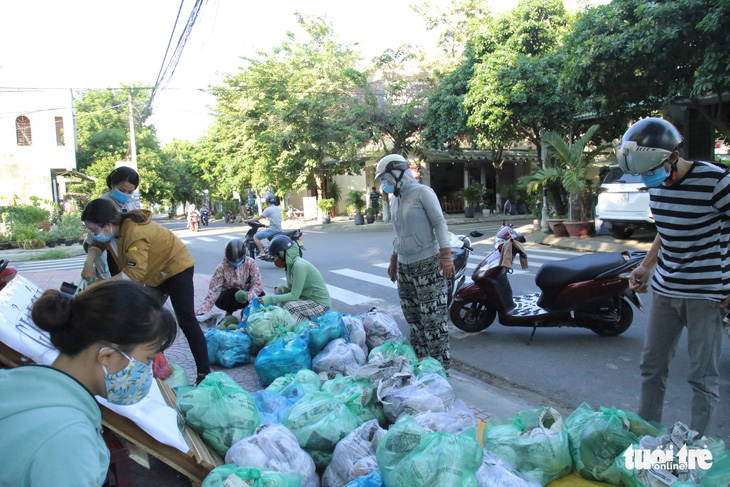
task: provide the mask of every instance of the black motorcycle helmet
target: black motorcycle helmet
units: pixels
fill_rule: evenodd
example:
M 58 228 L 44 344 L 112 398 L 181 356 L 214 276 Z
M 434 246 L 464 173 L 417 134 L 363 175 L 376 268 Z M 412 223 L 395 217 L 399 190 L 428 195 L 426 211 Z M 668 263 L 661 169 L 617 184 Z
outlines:
M 225 251 L 225 256 L 229 263 L 237 267 L 242 263 L 245 257 L 245 253 L 244 242 L 238 238 L 234 238 L 229 241 L 226 246 Z
M 285 253 L 293 244 L 292 239 L 284 235 L 278 235 L 272 239 L 268 250 L 269 254 L 273 257 L 280 257 L 285 259 Z

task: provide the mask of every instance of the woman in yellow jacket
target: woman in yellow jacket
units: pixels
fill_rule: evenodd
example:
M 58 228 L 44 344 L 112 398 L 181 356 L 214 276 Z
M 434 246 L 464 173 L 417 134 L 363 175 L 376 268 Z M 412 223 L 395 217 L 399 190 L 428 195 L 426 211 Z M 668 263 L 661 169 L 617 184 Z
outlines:
M 169 230 L 151 220 L 151 212 L 144 210 L 132 210 L 122 214 L 110 200 L 96 199 L 87 204 L 82 214 L 82 220 L 87 230 L 94 238 L 94 243 L 90 247 L 81 277 L 90 282 L 95 277 L 94 260 L 104 249 L 111 254 L 122 272 L 110 279 L 121 279 L 125 277 L 159 290 L 163 303 L 169 295 L 180 328 L 186 336 L 197 367 L 196 385 L 210 372 L 206 341 L 194 312 L 194 293 L 193 278 L 195 261 L 184 243 Z

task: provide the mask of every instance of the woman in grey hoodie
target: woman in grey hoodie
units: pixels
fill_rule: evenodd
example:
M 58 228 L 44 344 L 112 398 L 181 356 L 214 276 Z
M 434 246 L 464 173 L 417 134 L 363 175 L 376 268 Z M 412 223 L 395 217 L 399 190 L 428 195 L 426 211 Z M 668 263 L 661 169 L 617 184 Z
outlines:
M 447 291 L 444 279 L 454 277 L 454 267 L 451 257 L 447 226 L 437 196 L 431 188 L 416 181 L 405 158 L 397 154 L 391 154 L 381 159 L 377 165 L 375 178 L 381 180 L 381 188 L 387 193 L 392 194 L 391 214 L 396 236 L 394 240 L 388 273 L 391 280 L 398 283 L 398 291 L 404 316 L 410 327 L 410 342 L 419 358 L 432 357 L 440 361 L 447 371 L 450 366 L 450 353 L 448 331 Z

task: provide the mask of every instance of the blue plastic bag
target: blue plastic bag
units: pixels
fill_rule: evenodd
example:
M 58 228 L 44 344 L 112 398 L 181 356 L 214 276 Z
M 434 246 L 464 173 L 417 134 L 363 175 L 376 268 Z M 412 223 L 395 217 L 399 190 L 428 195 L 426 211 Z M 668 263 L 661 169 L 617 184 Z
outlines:
M 205 334 L 207 345 L 209 360 L 211 364 L 218 364 L 224 367 L 229 368 L 249 363 L 250 359 L 251 339 L 244 333 L 236 331 L 212 329 Z
M 250 301 L 248 305 L 243 309 L 243 319 L 238 327 L 239 330 L 242 329 L 245 331 L 248 318 L 251 313 L 256 311 L 261 308 L 261 306 L 256 298 L 255 300 Z
M 307 349 L 307 342 L 299 338 L 290 341 L 280 340 L 271 345 L 263 348 L 259 353 L 255 361 L 254 366 L 260 382 L 263 386 L 267 386 L 277 378 L 285 375 L 289 373 L 294 373 L 302 369 L 309 369 L 311 365 L 311 358 Z
M 345 324 L 340 314 L 335 311 L 328 311 L 320 317 L 316 318 L 317 327 L 309 329 L 309 353 L 313 357 L 323 350 L 326 345 L 331 341 L 338 338 L 343 338 L 346 342 L 350 342 L 349 334 Z
M 360 477 L 348 483 L 345 487 L 383 487 L 383 483 L 380 476 L 379 471 L 375 471 Z
M 288 411 L 301 397 L 293 398 L 286 397 L 281 394 L 264 390 L 259 390 L 254 395 L 255 401 L 261 416 L 261 423 L 280 423 Z

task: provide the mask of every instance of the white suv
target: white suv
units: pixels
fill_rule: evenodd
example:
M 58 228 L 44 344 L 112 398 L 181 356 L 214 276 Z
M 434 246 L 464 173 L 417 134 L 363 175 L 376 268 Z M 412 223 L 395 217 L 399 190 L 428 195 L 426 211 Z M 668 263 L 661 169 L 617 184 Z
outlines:
M 612 165 L 599 189 L 598 201 L 595 210 L 595 225 L 598 230 L 604 221 L 610 223 L 610 232 L 613 237 L 621 239 L 629 238 L 636 228 L 655 228 L 655 224 L 649 205 L 650 196 L 648 188 L 644 185 L 639 175 L 626 174 L 616 165 Z

